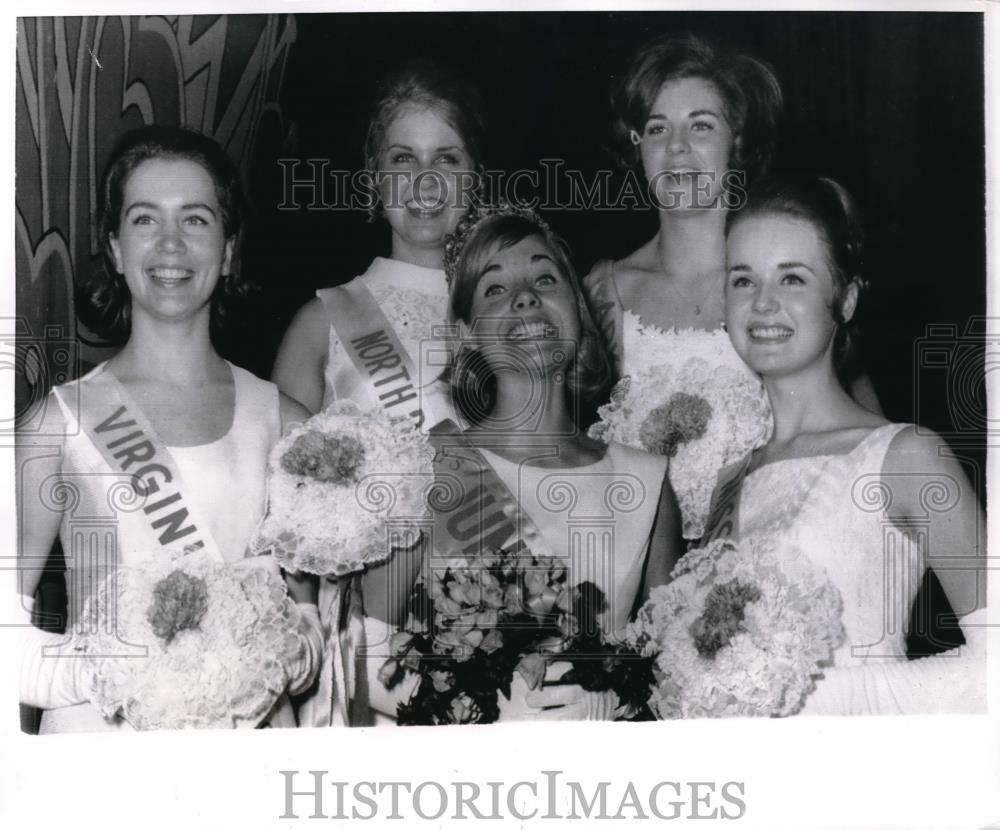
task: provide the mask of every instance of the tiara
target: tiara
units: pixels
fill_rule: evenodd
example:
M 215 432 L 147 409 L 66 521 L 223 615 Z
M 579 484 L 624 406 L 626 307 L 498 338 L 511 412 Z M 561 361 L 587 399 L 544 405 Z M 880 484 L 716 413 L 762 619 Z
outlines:
M 465 246 L 475 233 L 480 224 L 485 220 L 497 216 L 516 216 L 536 225 L 542 232 L 550 232 L 549 226 L 534 209 L 526 205 L 502 201 L 496 204 L 480 203 L 474 204 L 458 223 L 454 232 L 444 237 L 444 268 L 448 285 L 452 284 Z

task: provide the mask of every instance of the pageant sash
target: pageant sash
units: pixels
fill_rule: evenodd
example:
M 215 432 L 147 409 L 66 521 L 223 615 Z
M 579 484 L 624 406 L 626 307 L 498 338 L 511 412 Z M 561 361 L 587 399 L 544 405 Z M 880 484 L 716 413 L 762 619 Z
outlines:
M 410 356 L 398 337 L 391 322 L 368 289 L 360 279 L 322 292 L 320 296 L 329 318 L 363 385 L 370 393 L 373 399 L 391 415 L 405 415 L 413 419 L 419 429 L 428 419 L 422 405 L 421 378 Z
M 510 554 L 530 553 L 536 556 L 553 556 L 551 549 L 516 498 L 487 460 L 451 420 L 445 420 L 431 430 L 429 438 L 436 451 L 434 462 L 435 474 L 434 488 L 427 499 L 434 519 L 431 558 L 443 561 L 454 558 L 473 559 L 501 548 Z
M 735 539 L 739 537 L 739 522 L 740 502 L 743 484 L 748 472 L 753 453 L 749 452 L 744 458 L 721 471 L 719 475 L 719 481 L 713 494 L 712 502 L 703 537 L 698 544 L 699 547 L 704 546 L 717 539 L 731 538 Z
M 421 405 L 418 375 L 411 359 L 389 320 L 367 287 L 358 279 L 349 284 L 326 290 L 319 295 L 332 325 L 349 357 L 362 385 L 388 414 L 409 416 L 419 429 L 428 418 Z M 341 714 L 352 727 L 370 725 L 365 657 L 367 650 L 360 574 L 339 580 L 337 605 L 329 609 L 337 627 L 333 657 L 342 670 L 334 677 L 321 677 L 321 695 L 333 694 L 343 700 Z
M 224 560 L 206 522 L 185 487 L 179 468 L 153 426 L 140 408 L 110 371 L 106 369 L 84 380 L 87 392 L 79 396 L 81 428 L 111 470 L 131 476 L 132 486 L 137 495 L 145 499 L 141 511 L 137 511 L 137 524 L 145 529 L 148 549 L 181 550 L 187 553 L 203 549 L 219 562 Z

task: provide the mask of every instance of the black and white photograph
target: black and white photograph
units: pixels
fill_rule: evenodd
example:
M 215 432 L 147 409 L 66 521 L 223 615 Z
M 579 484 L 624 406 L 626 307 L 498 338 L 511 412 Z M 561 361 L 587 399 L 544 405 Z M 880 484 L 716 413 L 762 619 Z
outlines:
M 18 7 L 8 18 L 7 165 L 13 196 L 4 327 L 6 603 L 0 643 L 8 660 L 0 801 L 5 827 L 408 827 L 593 827 L 627 818 L 669 827 L 1000 828 L 1000 674 L 989 608 L 997 606 L 988 528 L 999 324 L 994 305 L 998 15 L 988 2 L 828 4 L 289 4 L 265 7 L 120 4 L 109 9 Z

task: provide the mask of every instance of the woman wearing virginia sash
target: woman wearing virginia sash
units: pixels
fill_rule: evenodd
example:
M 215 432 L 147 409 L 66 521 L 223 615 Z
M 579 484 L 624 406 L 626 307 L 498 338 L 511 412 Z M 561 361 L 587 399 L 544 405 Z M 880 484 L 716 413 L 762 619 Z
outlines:
M 99 232 L 106 268 L 81 295 L 81 313 L 90 312 L 89 325 L 123 347 L 115 356 L 78 380 L 53 389 L 38 422 L 23 431 L 19 461 L 21 505 L 20 540 L 22 602 L 29 615 L 35 587 L 54 539 L 59 536 L 68 561 L 69 634 L 100 579 L 115 565 L 140 568 L 171 552 L 203 551 L 219 562 L 238 564 L 264 507 L 267 454 L 285 425 L 309 414 L 271 385 L 221 358 L 211 340 L 244 287 L 239 274 L 239 247 L 243 213 L 239 174 L 222 149 L 210 139 L 182 128 L 150 126 L 127 133 L 115 149 L 101 184 Z M 33 628 L 21 672 L 21 701 L 44 709 L 41 732 L 129 729 L 124 718 L 105 720 L 87 700 L 81 659 L 42 659 L 41 646 L 64 640 Z M 288 579 L 288 589 L 302 611 L 297 646 L 283 657 L 292 692 L 311 683 L 321 660 L 322 640 L 314 592 L 309 584 Z M 141 507 L 112 511 L 117 544 L 95 554 L 73 529 L 73 517 L 107 515 L 115 484 L 123 481 L 146 491 Z M 295 726 L 292 710 L 284 696 L 269 716 L 270 726 Z M 271 557 L 256 557 L 249 565 L 279 572 Z
M 445 348 L 431 348 L 436 328 L 447 321 L 447 285 L 443 268 L 444 236 L 455 229 L 478 183 L 485 137 L 479 93 L 463 78 L 435 63 L 416 63 L 387 78 L 370 120 L 365 147 L 365 163 L 378 192 L 378 211 L 390 226 L 390 258 L 377 257 L 366 272 L 345 285 L 321 290 L 296 314 L 277 354 L 272 378 L 279 388 L 315 413 L 336 399 L 350 398 L 362 406 L 382 406 L 391 414 L 409 417 L 426 430 L 449 414 L 447 387 L 439 378 L 448 363 Z M 412 581 L 418 560 L 412 552 L 397 551 L 393 560 L 365 575 L 364 604 L 371 618 L 395 623 L 388 611 L 387 584 L 392 578 Z M 304 710 L 314 725 L 330 725 L 338 720 L 328 701 L 334 696 L 335 677 L 329 661 Z M 340 600 L 336 583 L 323 580 L 320 589 L 323 619 L 334 627 Z M 341 696 L 351 696 L 351 691 L 342 687 Z
M 425 568 L 445 567 L 450 555 L 474 558 L 501 549 L 515 552 L 527 549 L 537 556 L 553 556 L 566 562 L 568 585 L 589 581 L 599 587 L 608 605 L 599 616 L 602 632 L 612 641 L 623 632 L 637 598 L 654 585 L 663 568 L 652 561 L 674 557 L 681 542 L 676 501 L 665 475 L 666 459 L 611 442 L 610 446 L 589 438 L 582 428 L 594 402 L 607 388 L 611 370 L 564 245 L 532 211 L 504 205 L 498 209 L 473 211 L 449 243 L 446 267 L 451 283 L 450 311 L 460 328 L 451 382 L 455 409 L 465 429 L 446 424 L 436 430 L 437 466 L 450 476 L 449 456 L 474 467 L 460 489 L 464 500 L 435 522 L 434 549 L 426 554 Z M 547 687 L 530 693 L 516 672 L 510 700 L 500 699 L 501 718 L 611 719 L 617 704 L 613 692 L 587 692 L 575 685 Z M 381 688 L 377 704 L 388 708 L 413 688 L 412 678 L 392 699 Z M 549 677 L 560 675 L 566 664 L 551 665 Z M 462 529 L 479 528 L 471 537 Z
M 805 178 L 773 182 L 752 192 L 747 207 L 731 215 L 727 228 L 726 321 L 735 350 L 763 379 L 774 411 L 774 434 L 767 444 L 721 476 L 706 538 L 765 538 L 776 542 L 778 552 L 799 550 L 824 569 L 842 597 L 845 638 L 803 709 L 808 714 L 942 713 L 983 710 L 985 699 L 985 618 L 984 521 L 975 493 L 939 435 L 914 425 L 889 422 L 859 405 L 838 383 L 837 364 L 850 357 L 858 299 L 863 287 L 861 231 L 853 201 L 842 187 L 829 179 Z M 906 661 L 905 639 L 911 606 L 927 565 L 933 565 L 967 640 L 961 651 Z

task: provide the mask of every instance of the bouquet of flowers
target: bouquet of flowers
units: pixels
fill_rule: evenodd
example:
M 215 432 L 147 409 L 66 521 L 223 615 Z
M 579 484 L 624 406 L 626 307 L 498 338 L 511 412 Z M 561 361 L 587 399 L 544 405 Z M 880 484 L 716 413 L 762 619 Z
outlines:
M 763 542 L 718 540 L 705 547 L 688 551 L 675 567 L 670 584 L 655 588 L 627 631 L 626 640 L 641 653 L 654 657 L 656 682 L 648 703 L 660 718 L 743 716 L 784 716 L 796 713 L 843 638 L 840 595 L 824 573 L 797 549 L 782 550 L 780 558 Z
M 298 648 L 299 610 L 288 596 L 283 580 L 275 573 L 214 562 L 205 555 L 193 553 L 172 560 L 168 558 L 144 568 L 118 568 L 101 583 L 85 604 L 82 618 L 98 624 L 75 634 L 75 649 L 84 656 L 90 681 L 90 700 L 108 719 L 120 712 L 131 725 L 140 730 L 153 729 L 254 727 L 267 715 L 290 681 L 280 658 Z M 146 653 L 123 656 L 123 644 Z
M 520 672 L 531 689 L 543 682 L 547 661 L 556 655 L 574 666 L 560 681 L 576 683 L 591 691 L 614 690 L 622 703 L 623 717 L 636 718 L 644 711 L 649 686 L 653 681 L 651 661 L 603 640 L 596 617 L 603 609 L 604 599 L 599 589 L 590 582 L 569 587 L 564 563 L 554 558 L 497 551 L 492 555 L 473 560 L 453 559 L 437 567 L 426 568 L 411 597 L 411 611 L 407 627 L 391 637 L 389 658 L 380 671 L 380 679 L 389 689 L 401 681 L 404 671 L 418 672 L 422 681 L 408 702 L 399 705 L 398 724 L 493 723 L 499 716 L 498 693 L 509 698 L 514 671 Z
M 392 418 L 379 408 L 363 412 L 351 400 L 332 403 L 327 409 L 294 428 L 275 445 L 269 459 L 268 510 L 249 546 L 252 552 L 269 551 L 285 569 L 339 577 L 388 558 L 393 546 L 412 547 L 419 535 L 419 521 L 426 513 L 424 490 L 432 479 L 433 450 L 426 438 L 408 418 Z M 394 540 L 389 538 L 390 517 Z
M 599 421 L 590 428 L 590 437 L 607 442 L 612 440 L 670 458 L 669 476 L 681 507 L 684 538 L 697 539 L 703 535 L 718 472 L 769 440 L 772 427 L 770 405 L 761 382 L 744 368 L 716 364 L 694 355 L 678 368 L 661 364 L 648 366 L 621 380 L 612 393 L 610 402 L 598 410 Z

